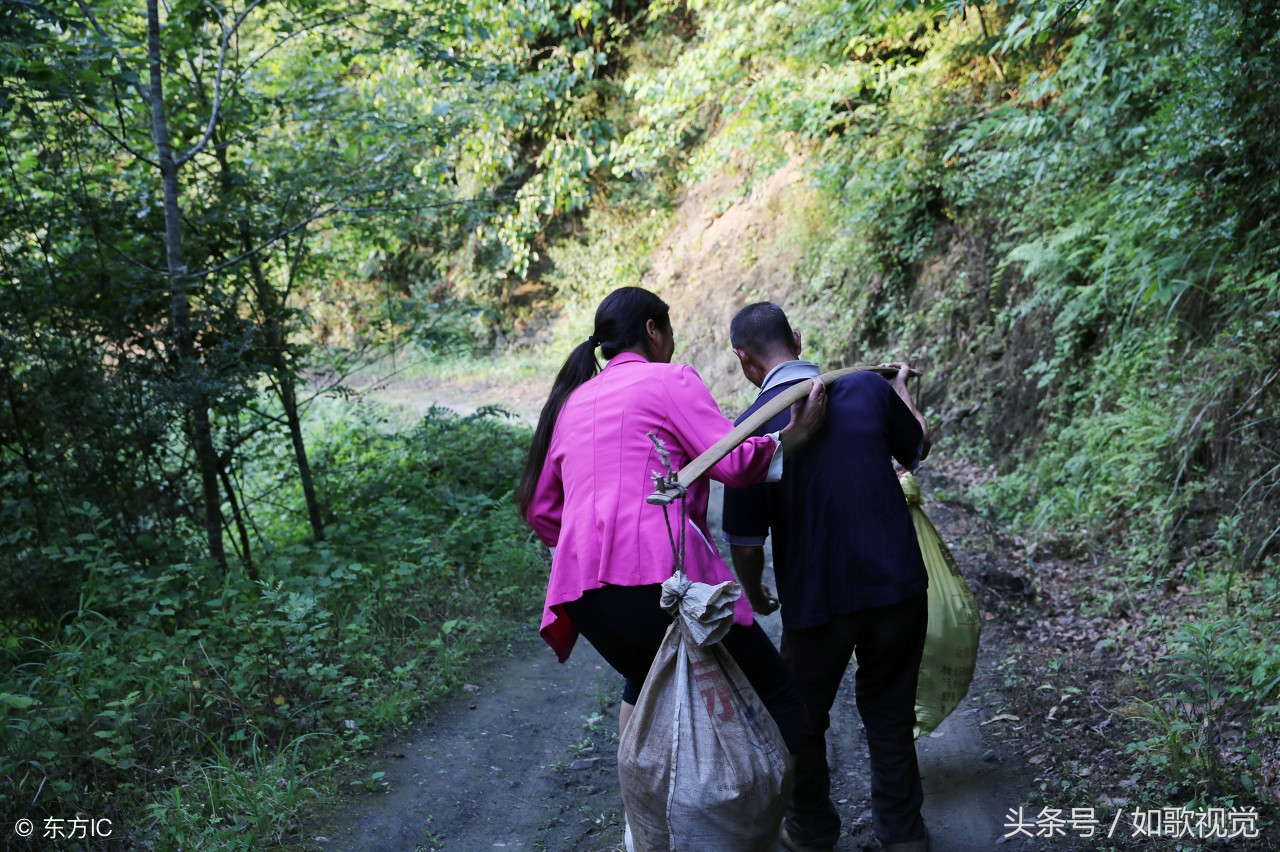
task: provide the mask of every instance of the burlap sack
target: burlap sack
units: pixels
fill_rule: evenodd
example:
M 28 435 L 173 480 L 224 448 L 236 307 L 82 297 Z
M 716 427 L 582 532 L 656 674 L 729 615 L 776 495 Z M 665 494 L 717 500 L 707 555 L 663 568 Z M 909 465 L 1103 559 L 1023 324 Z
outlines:
M 690 582 L 678 573 L 664 584 L 663 604 L 675 619 L 659 650 L 620 743 L 618 760 L 622 794 L 635 852 L 775 852 L 792 782 L 787 747 L 774 721 L 731 656 L 718 643 L 733 621 L 732 603 L 742 593 L 736 583 L 723 583 L 716 586 Z

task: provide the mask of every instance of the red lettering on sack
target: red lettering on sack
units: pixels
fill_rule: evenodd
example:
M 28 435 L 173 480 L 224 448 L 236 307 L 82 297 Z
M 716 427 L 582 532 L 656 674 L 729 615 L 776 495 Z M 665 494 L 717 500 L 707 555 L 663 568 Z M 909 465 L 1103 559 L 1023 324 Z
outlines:
M 731 695 L 721 669 L 714 659 L 691 662 L 695 681 L 701 688 L 700 692 L 704 698 L 709 716 L 728 722 L 735 714 L 731 699 Z M 717 714 L 716 710 L 717 702 L 722 709 Z

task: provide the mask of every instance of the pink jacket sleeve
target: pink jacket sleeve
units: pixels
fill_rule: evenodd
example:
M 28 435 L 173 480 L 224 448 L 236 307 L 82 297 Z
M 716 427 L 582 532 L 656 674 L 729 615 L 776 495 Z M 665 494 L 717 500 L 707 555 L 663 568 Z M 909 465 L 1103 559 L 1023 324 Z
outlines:
M 709 390 L 694 368 L 682 365 L 664 384 L 670 406 L 668 413 L 672 430 L 679 436 L 691 461 L 733 429 L 733 423 L 721 413 Z M 732 487 L 745 487 L 765 480 L 777 446 L 772 437 L 750 437 L 709 470 L 708 477 Z
M 559 466 L 549 452 L 527 511 L 526 519 L 542 542 L 549 547 L 555 547 L 558 543 L 564 506 L 564 491 Z

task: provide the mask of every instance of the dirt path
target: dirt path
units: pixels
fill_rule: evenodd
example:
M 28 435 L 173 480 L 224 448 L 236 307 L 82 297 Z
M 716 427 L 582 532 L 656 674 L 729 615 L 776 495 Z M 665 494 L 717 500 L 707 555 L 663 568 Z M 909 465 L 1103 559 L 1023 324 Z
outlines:
M 525 379 L 517 382 L 479 379 L 411 379 L 369 380 L 362 384 L 353 380 L 351 386 L 381 403 L 397 406 L 417 414 L 423 414 L 433 406 L 448 408 L 461 415 L 471 415 L 481 408 L 495 406 L 517 416 L 531 427 L 535 425 L 540 411 L 550 390 L 552 376 L 544 379 Z
M 923 814 L 930 830 L 932 852 L 972 852 L 1003 847 L 1004 821 L 1009 808 L 1026 801 L 1031 782 L 994 732 L 981 724 L 999 713 L 1004 701 L 996 688 L 995 665 L 1005 640 L 995 630 L 986 629 L 975 682 L 959 707 L 936 731 L 920 740 L 917 749 L 925 795 Z M 866 740 L 854 701 L 853 669 L 851 665 L 832 712 L 832 727 L 828 736 L 829 758 L 833 776 L 832 797 L 840 811 L 845 833 L 835 848 L 840 852 L 881 848 L 872 834 Z M 929 514 L 947 541 L 960 538 L 951 534 L 967 521 L 964 511 L 926 504 Z M 991 554 L 956 547 L 954 554 L 972 578 L 978 565 L 994 562 Z M 775 643 L 782 629 L 779 615 L 761 619 Z M 728 552 L 724 543 L 717 541 L 723 552 Z
M 620 803 L 613 748 L 607 736 L 591 733 L 584 721 L 600 713 L 602 702 L 607 716 L 591 726 L 614 731 L 621 681 L 585 643 L 575 650 L 571 663 L 561 666 L 537 636 L 495 662 L 475 694 L 463 693 L 439 711 L 434 720 L 385 745 L 383 765 L 389 790 L 356 797 L 349 802 L 349 821 L 330 829 L 322 849 L 398 852 L 505 849 L 544 850 L 609 850 L 621 841 Z
M 465 691 L 437 710 L 433 719 L 384 746 L 371 770 L 385 771 L 386 791 L 354 794 L 329 824 L 309 829 L 315 848 L 351 852 L 414 852 L 507 849 L 596 852 L 622 850 L 622 812 L 616 768 L 616 719 L 622 680 L 582 641 L 569 663 L 561 666 L 537 636 L 531 620 L 527 636 L 506 654 L 498 654 L 474 691 Z M 965 852 L 1006 847 L 1003 838 L 1007 811 L 1027 802 L 1032 781 L 1005 738 L 1018 736 L 1008 722 L 982 724 L 1007 710 L 997 666 L 1009 641 L 997 615 L 986 625 L 976 681 L 958 710 L 918 747 L 925 790 L 925 818 L 930 827 L 935 852 Z M 871 833 L 865 740 L 853 701 L 852 666 L 833 713 L 832 745 L 833 795 L 845 825 L 838 852 L 880 848 Z M 973 518 L 960 507 L 925 505 L 976 588 L 983 610 L 999 612 L 1003 603 L 976 578 L 1005 576 L 1014 563 L 1010 548 L 989 534 L 972 535 Z M 763 620 L 775 641 L 781 627 L 778 616 Z M 713 493 L 713 511 L 718 511 L 719 493 Z

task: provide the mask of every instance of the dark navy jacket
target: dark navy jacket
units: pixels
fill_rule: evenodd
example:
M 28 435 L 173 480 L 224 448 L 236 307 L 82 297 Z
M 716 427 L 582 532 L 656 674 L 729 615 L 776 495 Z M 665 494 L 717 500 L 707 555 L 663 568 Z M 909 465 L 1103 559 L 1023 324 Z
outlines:
M 890 459 L 911 470 L 918 462 L 924 434 L 918 422 L 887 380 L 874 372 L 859 372 L 839 379 L 829 388 L 827 417 L 820 431 L 792 456 L 786 457 L 781 481 L 725 490 L 723 527 L 730 540 L 773 535 L 774 569 L 784 626 L 790 630 L 825 625 L 831 617 L 899 603 L 927 590 L 927 576 L 907 505 Z M 737 420 L 741 421 L 795 381 L 769 388 Z M 790 420 L 786 410 L 761 428 L 760 435 L 782 429 Z

